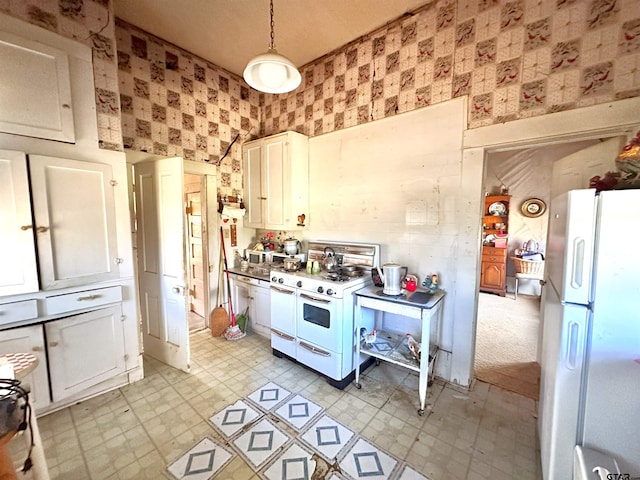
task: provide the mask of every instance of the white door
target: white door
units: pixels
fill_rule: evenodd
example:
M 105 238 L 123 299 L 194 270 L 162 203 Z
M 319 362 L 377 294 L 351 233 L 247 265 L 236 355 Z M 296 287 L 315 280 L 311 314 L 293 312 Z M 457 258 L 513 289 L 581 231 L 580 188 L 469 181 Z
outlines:
M 589 188 L 590 179 L 595 176 L 603 177 L 607 171 L 616 171 L 615 159 L 624 144 L 624 137 L 614 137 L 607 140 L 574 153 L 556 161 L 553 165 L 552 175 L 551 198 L 571 190 Z
M 184 237 L 183 166 L 181 158 L 169 158 L 134 164 L 136 202 L 139 286 L 144 348 L 146 354 L 188 373 L 190 360 L 187 306 Z

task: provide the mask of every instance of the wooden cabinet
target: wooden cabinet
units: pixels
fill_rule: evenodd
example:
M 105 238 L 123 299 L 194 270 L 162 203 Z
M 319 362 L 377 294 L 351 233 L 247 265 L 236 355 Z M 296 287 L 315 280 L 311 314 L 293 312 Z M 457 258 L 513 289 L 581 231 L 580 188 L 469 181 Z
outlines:
M 115 279 L 119 276 L 115 219 L 114 183 L 110 165 L 37 155 L 29 155 L 27 173 L 27 154 L 20 152 L 0 150 L 0 170 L 8 174 L 0 176 L 0 195 L 14 210 L 7 209 L 0 213 L 0 258 L 4 266 L 0 275 L 0 296 L 38 291 L 38 268 L 40 288 L 46 290 L 89 284 L 94 282 Z M 38 247 L 34 249 L 34 236 Z
M 277 229 L 284 230 L 299 229 L 298 216 L 303 214 L 308 217 L 309 200 L 308 195 L 309 178 L 308 155 L 308 137 L 295 132 L 287 132 L 277 135 L 244 143 L 243 150 L 244 203 L 247 211 L 243 226 L 254 228 Z
M 496 242 L 485 243 L 482 248 L 480 291 L 498 294 L 505 297 L 506 289 L 507 240 L 503 239 L 504 244 L 499 243 L 500 238 L 496 238 Z M 492 195 L 485 197 L 483 219 L 483 237 L 508 234 L 509 228 L 510 195 Z
M 230 274 L 231 286 L 233 298 L 233 305 L 236 316 L 248 309 L 248 315 L 249 319 L 247 328 L 265 337 L 270 337 L 271 332 L 270 311 L 270 285 L 268 281 L 242 276 L 243 275 Z
M 480 290 L 486 292 L 495 293 L 505 297 L 506 289 L 506 270 L 507 248 L 500 248 L 483 246 L 482 251 L 481 273 L 480 282 Z
M 483 227 L 484 233 L 488 235 L 491 234 L 508 233 L 509 219 L 509 213 L 510 195 L 495 195 L 493 196 L 486 196 L 485 201 L 483 221 Z

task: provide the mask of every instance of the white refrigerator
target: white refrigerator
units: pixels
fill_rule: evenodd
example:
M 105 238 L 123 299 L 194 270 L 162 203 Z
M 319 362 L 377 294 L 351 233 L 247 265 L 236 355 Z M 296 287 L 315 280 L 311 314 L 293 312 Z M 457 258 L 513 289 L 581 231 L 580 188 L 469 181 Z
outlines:
M 615 458 L 622 473 L 628 473 L 631 477 L 640 476 L 640 190 L 603 191 L 598 194 L 592 189 L 571 191 L 552 199 L 550 207 L 549 232 L 546 254 L 546 260 L 540 395 L 538 424 L 540 437 L 543 480 L 567 480 L 573 478 L 573 458 L 575 446 L 580 445 L 600 451 Z

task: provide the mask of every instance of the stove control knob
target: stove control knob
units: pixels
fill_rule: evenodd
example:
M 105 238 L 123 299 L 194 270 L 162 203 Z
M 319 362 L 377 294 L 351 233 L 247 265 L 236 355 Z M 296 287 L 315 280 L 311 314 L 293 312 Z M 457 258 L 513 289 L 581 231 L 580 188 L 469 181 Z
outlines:
M 333 295 L 334 293 L 335 292 L 331 289 L 327 289 L 326 293 L 328 294 L 326 295 Z
M 276 281 L 277 283 L 277 276 L 276 278 L 275 276 L 271 278 L 271 281 L 275 283 Z
M 320 286 L 317 288 L 317 292 L 319 293 L 323 293 L 324 290 L 322 286 Z
M 297 285 L 298 288 L 302 287 L 302 281 L 298 281 L 296 285 Z
M 284 283 L 284 279 L 283 278 L 279 278 L 278 281 L 278 283 L 282 284 Z

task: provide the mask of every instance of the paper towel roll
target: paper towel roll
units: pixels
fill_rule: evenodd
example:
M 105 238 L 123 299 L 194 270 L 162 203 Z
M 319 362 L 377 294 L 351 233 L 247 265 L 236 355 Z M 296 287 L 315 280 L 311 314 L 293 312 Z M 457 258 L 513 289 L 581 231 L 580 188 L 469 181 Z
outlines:
M 245 215 L 246 211 L 247 210 L 243 208 L 231 207 L 233 206 L 224 205 L 221 214 L 223 218 L 241 218 Z

